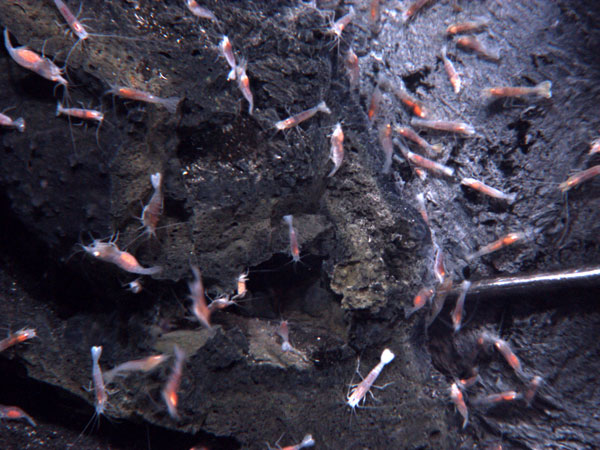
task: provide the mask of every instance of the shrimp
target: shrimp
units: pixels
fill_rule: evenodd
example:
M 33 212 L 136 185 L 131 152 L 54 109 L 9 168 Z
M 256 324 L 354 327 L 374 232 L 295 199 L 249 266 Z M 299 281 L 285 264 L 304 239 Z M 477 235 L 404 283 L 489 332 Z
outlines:
M 246 73 L 246 63 L 243 59 L 236 67 L 236 73 L 238 84 L 238 86 L 244 97 L 249 103 L 248 114 L 252 116 L 254 105 L 253 95 L 250 88 L 250 84 L 249 79 Z
M 288 129 L 294 127 L 303 122 L 311 118 L 318 112 L 326 113 L 327 114 L 331 114 L 331 111 L 323 100 L 318 105 L 301 112 L 286 119 L 280 121 L 275 124 L 275 128 L 278 130 L 283 130 Z
M 434 264 L 433 268 L 434 274 L 439 283 L 443 283 L 447 274 L 444 264 L 443 252 L 441 247 L 434 243 L 435 253 Z
M 441 57 L 444 64 L 445 70 L 448 76 L 450 82 L 454 90 L 455 94 L 459 94 L 461 87 L 461 80 L 459 75 L 450 59 L 447 56 L 447 48 L 445 44 L 441 50 Z
M 25 120 L 21 117 L 13 120 L 8 116 L 4 114 L 0 113 L 0 125 L 5 127 L 14 128 L 22 133 L 25 131 Z
M 229 296 L 224 296 L 211 301 L 207 308 L 211 313 L 216 310 L 224 309 L 230 306 L 237 305 L 237 304 L 234 300 L 230 300 Z
M 484 58 L 496 62 L 500 62 L 500 54 L 497 52 L 493 52 L 484 46 L 476 37 L 472 36 L 464 36 L 456 40 L 456 44 L 461 47 L 475 52 L 475 53 Z
M 545 380 L 540 376 L 537 375 L 529 382 L 527 390 L 524 395 L 526 401 L 528 406 L 530 406 L 538 390 Z
M 280 325 L 276 333 L 281 337 L 282 341 L 281 348 L 283 352 L 291 351 L 293 348 L 289 340 L 289 328 L 287 320 L 283 320 Z
M 25 341 L 33 338 L 37 337 L 36 330 L 32 328 L 24 328 L 9 335 L 7 338 L 0 340 L 0 353 L 8 348 Z
M 361 401 L 364 403 L 366 394 L 369 392 L 373 384 L 381 372 L 385 365 L 391 362 L 395 357 L 394 353 L 390 350 L 386 348 L 383 351 L 380 358 L 380 362 L 376 365 L 362 381 L 352 389 L 347 397 L 347 405 L 354 410 Z
M 433 301 L 432 307 L 429 316 L 427 320 L 426 325 L 428 327 L 433 323 L 443 308 L 445 303 L 446 298 L 451 288 L 452 288 L 453 282 L 451 277 L 446 277 L 443 283 L 437 288 L 437 292 Z
M 378 0 L 371 0 L 370 2 L 369 15 L 369 21 L 371 25 L 376 25 L 380 18 L 380 1 Z
M 330 29 L 328 30 L 328 34 L 333 34 L 338 42 L 344 30 L 353 19 L 355 15 L 355 11 L 351 5 L 349 12 L 345 15 L 340 18 L 336 21 L 332 23 Z
M 343 161 L 344 153 L 343 145 L 344 135 L 340 123 L 337 123 L 334 128 L 331 138 L 330 157 L 331 161 L 333 162 L 334 166 L 330 172 L 327 176 L 332 177 L 339 169 Z
M 496 393 L 492 394 L 482 397 L 474 399 L 474 404 L 481 406 L 488 406 L 496 404 L 503 402 L 509 402 L 517 400 L 522 398 L 521 394 L 515 391 L 503 391 L 505 392 Z
M 396 126 L 394 129 L 396 132 L 405 138 L 410 140 L 414 142 L 422 148 L 431 156 L 439 155 L 442 151 L 442 147 L 440 144 L 436 144 L 432 145 L 416 133 L 415 131 L 408 127 L 402 127 Z
M 470 125 L 466 123 L 453 121 L 437 120 L 424 120 L 415 118 L 411 118 L 411 125 L 419 127 L 427 128 L 440 131 L 446 131 L 454 133 L 461 134 L 467 136 L 471 136 L 475 134 L 475 129 Z
M 248 280 L 248 272 L 247 272 L 238 276 L 237 281 L 237 292 L 235 296 L 232 298 L 235 299 L 242 298 L 246 296 L 248 291 L 247 289 L 247 285 L 246 284 Z
M 588 155 L 591 155 L 600 153 L 600 138 L 598 138 L 593 141 L 592 141 L 590 145 L 590 149 L 588 153 Z
M 469 261 L 499 250 L 507 246 L 520 241 L 524 240 L 526 237 L 525 233 L 519 232 L 512 232 L 493 242 L 483 247 L 477 251 L 470 254 L 466 256 L 466 260 Z
M 407 23 L 410 19 L 414 17 L 414 15 L 426 5 L 430 0 L 416 0 L 403 12 L 402 17 L 402 19 L 403 23 Z
M 430 287 L 423 287 L 416 295 L 413 300 L 413 307 L 405 310 L 405 318 L 407 319 L 413 314 L 417 311 L 424 307 L 426 303 L 430 301 L 436 291 Z
M 143 288 L 142 284 L 139 278 L 137 279 L 132 281 L 127 284 L 127 289 L 132 292 L 132 293 L 137 294 L 141 292 Z
M 194 275 L 194 280 L 188 283 L 190 293 L 189 297 L 192 301 L 192 312 L 196 317 L 206 328 L 210 329 L 212 328 L 210 321 L 211 309 L 208 308 L 206 300 L 200 271 L 197 266 L 192 266 L 191 269 Z
M 464 419 L 462 428 L 465 428 L 468 422 L 468 410 L 464 398 L 463 394 L 456 383 L 452 383 L 450 390 L 450 394 L 451 398 L 455 405 L 457 409 L 463 418 Z
M 36 73 L 44 78 L 62 85 L 66 88 L 68 87 L 68 83 L 66 79 L 62 77 L 62 70 L 47 58 L 41 56 L 24 46 L 14 48 L 10 41 L 8 31 L 5 27 L 4 32 L 4 39 L 7 50 L 14 61 L 21 66 Z
M 181 101 L 181 97 L 170 97 L 166 98 L 158 97 L 152 94 L 133 88 L 123 86 L 111 85 L 111 88 L 106 92 L 126 99 L 137 101 L 161 105 L 169 112 L 173 114 L 176 113 L 178 105 Z
M 480 181 L 476 180 L 472 178 L 464 178 L 461 180 L 461 184 L 467 186 L 484 194 L 490 197 L 502 200 L 507 201 L 508 204 L 512 204 L 516 199 L 517 193 L 507 194 L 499 190 L 489 186 Z
M 414 164 L 427 170 L 432 172 L 450 177 L 454 176 L 454 169 L 431 160 L 427 158 L 421 156 L 410 151 L 406 151 L 405 156 L 408 160 Z
M 344 62 L 351 89 L 355 89 L 358 85 L 360 76 L 359 62 L 357 56 L 351 47 L 350 47 L 344 60 Z
M 104 414 L 107 402 L 107 394 L 101 369 L 99 363 L 99 359 L 103 350 L 102 346 L 93 346 L 91 348 L 92 364 L 93 362 L 92 371 L 92 376 L 94 388 L 95 402 L 95 411 L 97 416 Z
M 209 19 L 210 20 L 218 23 L 219 22 L 217 18 L 213 12 L 206 8 L 201 6 L 194 0 L 185 0 L 186 5 L 189 11 L 195 16 L 199 18 Z
M 402 86 L 393 86 L 392 88 L 396 96 L 410 111 L 414 115 L 424 119 L 425 118 L 430 116 L 429 111 L 423 106 L 421 102 L 408 93 L 408 91 Z
M 100 111 L 90 109 L 74 108 L 65 108 L 58 100 L 56 111 L 56 116 L 62 115 L 61 114 L 85 120 L 89 120 L 96 121 L 102 123 L 104 119 L 104 114 Z
M 24 419 L 28 421 L 33 428 L 37 425 L 33 418 L 26 413 L 21 408 L 14 406 L 10 406 L 0 405 L 0 420 L 15 420 Z
M 502 355 L 514 371 L 519 375 L 523 375 L 522 367 L 520 361 L 507 342 L 500 338 L 496 338 L 494 342 L 494 346 Z
M 577 173 L 573 175 L 559 185 L 559 189 L 564 193 L 582 183 L 596 176 L 600 175 L 600 165 L 596 165 Z
M 163 210 L 162 176 L 161 172 L 158 172 L 150 176 L 152 187 L 153 185 L 154 190 L 153 194 L 148 203 L 143 209 L 141 219 L 143 225 L 146 233 L 156 237 L 156 228 L 162 214 Z
M 483 90 L 482 96 L 488 98 L 493 97 L 498 98 L 535 96 L 547 99 L 551 99 L 552 95 L 551 89 L 552 85 L 551 81 L 546 80 L 532 87 L 519 87 L 507 86 L 487 88 Z
M 288 225 L 289 229 L 290 251 L 292 259 L 295 263 L 300 261 L 300 252 L 296 232 L 293 226 L 293 215 L 286 215 L 282 218 Z
M 418 206 L 418 210 L 421 216 L 426 224 L 429 225 L 429 219 L 425 201 L 425 197 L 423 193 L 417 193 L 416 198 Z
M 150 372 L 168 359 L 169 356 L 162 354 L 150 356 L 142 359 L 128 361 L 123 363 L 104 373 L 103 378 L 105 384 L 110 384 L 116 376 L 121 375 L 127 372 L 137 371 Z
M 379 107 L 383 97 L 378 84 L 373 91 L 371 98 L 369 107 L 368 112 L 368 117 L 370 122 L 373 122 L 375 119 L 379 110 Z
M 122 251 L 117 247 L 115 238 L 115 241 L 103 242 L 99 240 L 95 240 L 88 246 L 81 245 L 86 252 L 97 259 L 117 265 L 120 268 L 128 272 L 143 275 L 153 275 L 159 273 L 163 268 L 159 266 L 150 267 L 148 268 L 142 267 L 134 256 L 126 251 Z
M 300 443 L 295 445 L 283 447 L 284 448 L 280 448 L 280 450 L 300 450 L 304 448 L 311 447 L 315 445 L 315 442 L 312 436 L 313 435 L 307 434 Z
M 388 123 L 380 127 L 379 132 L 379 140 L 384 152 L 384 164 L 381 171 L 384 174 L 388 174 L 390 170 L 392 165 L 393 149 L 393 143 L 391 137 L 391 124 Z
M 463 314 L 464 307 L 464 303 L 466 296 L 471 284 L 468 280 L 464 280 L 460 288 L 459 295 L 457 299 L 455 307 L 451 314 L 454 332 L 460 331 Z
M 221 41 L 220 45 L 220 49 L 221 53 L 226 60 L 230 67 L 230 71 L 227 78 L 228 81 L 236 79 L 237 73 L 237 64 L 233 50 L 232 45 L 228 37 L 224 35 Z
M 75 35 L 82 41 L 88 39 L 89 35 L 81 23 L 62 0 L 54 0 L 55 5 Z
M 175 362 L 171 373 L 165 386 L 162 391 L 162 396 L 167 406 L 168 412 L 173 419 L 178 419 L 179 417 L 177 410 L 178 400 L 178 396 L 177 391 L 180 385 L 185 357 L 185 353 L 176 345 L 174 345 Z
M 467 33 L 471 33 L 475 32 L 480 31 L 485 28 L 489 25 L 489 20 L 479 20 L 477 21 L 470 21 L 455 23 L 450 25 L 446 30 L 446 35 L 451 35 Z

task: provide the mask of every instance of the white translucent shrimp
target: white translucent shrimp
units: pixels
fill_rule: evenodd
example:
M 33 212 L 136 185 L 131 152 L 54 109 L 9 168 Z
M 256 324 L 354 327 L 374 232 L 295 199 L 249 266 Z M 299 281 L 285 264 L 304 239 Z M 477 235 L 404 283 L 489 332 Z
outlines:
M 366 393 L 369 392 L 375 381 L 381 372 L 384 366 L 391 362 L 395 356 L 393 352 L 388 349 L 384 349 L 381 355 L 380 361 L 359 384 L 352 389 L 347 397 L 347 405 L 351 407 L 353 411 L 362 400 L 364 404 Z

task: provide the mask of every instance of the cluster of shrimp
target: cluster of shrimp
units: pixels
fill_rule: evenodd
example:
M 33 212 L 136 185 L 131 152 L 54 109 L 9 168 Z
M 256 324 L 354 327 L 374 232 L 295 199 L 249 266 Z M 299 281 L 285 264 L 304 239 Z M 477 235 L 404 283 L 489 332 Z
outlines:
M 428 173 L 448 179 L 509 205 L 517 201 L 517 193 L 507 193 L 472 177 L 456 177 L 454 169 L 440 162 L 441 157 L 447 156 L 441 143 L 431 144 L 409 125 L 399 125 L 388 122 L 378 126 L 379 140 L 384 153 L 383 174 L 389 173 L 394 162 L 407 163 L 422 181 Z M 413 116 L 409 124 L 413 127 L 451 133 L 466 138 L 476 135 L 476 130 L 471 124 L 446 118 L 434 118 L 430 108 L 400 83 L 394 82 L 382 75 L 374 88 L 367 111 L 368 120 L 375 126 L 379 117 L 381 101 L 390 92 Z M 167 355 L 156 355 L 123 363 L 104 373 L 100 365 L 102 346 L 94 346 L 91 350 L 96 415 L 104 414 L 108 401 L 106 386 L 118 377 L 133 371 L 149 372 L 167 360 Z M 432 271 L 435 280 L 420 289 L 405 314 L 407 319 L 428 303 L 432 304 L 428 325 L 434 321 L 442 309 L 454 282 L 445 269 L 443 247 L 435 242 Z M 189 285 L 192 312 L 202 326 L 212 330 L 211 314 L 234 304 L 246 295 L 247 274 L 239 275 L 236 293 L 208 302 L 199 269 L 192 266 L 193 278 Z M 143 267 L 134 255 L 118 247 L 115 238 L 107 241 L 95 240 L 89 245 L 82 245 L 83 250 L 94 258 L 112 264 L 129 273 L 150 276 L 161 272 L 160 266 Z M 8 30 L 4 30 L 4 43 L 11 57 L 20 66 L 63 87 L 66 93 L 70 85 L 62 70 L 50 60 L 24 46 L 14 48 Z M 231 39 L 224 34 L 219 45 L 220 52 L 229 67 L 226 80 L 234 81 L 248 105 L 248 115 L 255 114 L 254 97 L 247 72 L 248 62 L 243 58 L 237 58 Z M 490 25 L 484 20 L 452 24 L 446 31 L 448 36 L 460 36 L 454 41 L 457 47 L 471 51 L 488 60 L 500 61 L 499 53 L 487 48 L 476 34 Z M 154 236 L 163 212 L 163 175 L 158 171 L 150 176 L 153 192 L 140 217 L 145 235 Z M 178 418 L 178 394 L 185 363 L 185 352 L 175 345 L 173 367 L 162 391 L 162 396 L 171 417 Z M 534 86 L 496 86 L 485 89 L 482 95 L 488 98 L 551 98 L 551 81 L 543 81 Z M 394 359 L 394 352 L 385 348 L 379 362 L 363 380 L 348 391 L 346 403 L 353 410 L 364 401 L 384 367 Z M 159 97 L 132 86 L 110 85 L 109 92 L 122 98 L 154 104 L 176 114 L 180 97 Z M 474 400 L 475 404 L 487 405 L 520 399 L 531 402 L 542 381 L 540 376 L 529 379 L 526 392 L 507 391 Z M 324 100 L 314 106 L 274 123 L 274 130 L 281 131 L 289 130 L 318 116 L 333 114 Z M 340 120 L 332 126 L 329 157 L 333 166 L 326 176 L 333 177 L 340 169 L 344 159 L 344 133 Z M 470 261 L 527 239 L 528 233 L 516 230 L 465 256 Z M 521 378 L 526 378 L 519 361 L 507 342 L 490 334 L 481 334 L 481 346 L 491 345 L 497 349 Z M 92 36 L 62 1 L 54 0 L 56 7 L 78 39 L 76 45 Z M 473 379 L 457 381 L 451 385 L 451 396 L 467 425 L 468 412 L 463 392 L 477 380 L 476 374 Z M 102 123 L 104 115 L 101 111 L 66 107 L 58 101 L 56 114 Z M 454 332 L 461 331 L 464 313 L 464 304 L 470 285 L 469 280 L 463 280 L 451 316 Z M 440 50 L 440 56 L 454 93 L 459 94 L 464 85 L 445 45 Z M 351 90 L 355 90 L 360 80 L 359 58 L 349 45 L 343 59 Z M 344 31 L 357 15 L 351 6 L 349 11 L 331 23 L 328 33 L 339 43 Z M 567 179 L 559 188 L 564 193 L 600 173 L 600 166 L 593 166 Z M 288 227 L 291 258 L 295 262 L 300 262 L 300 248 L 292 215 L 283 218 Z M 220 23 L 214 13 L 191 0 L 186 0 L 187 9 L 196 17 Z M 404 23 L 411 20 L 432 0 L 415 0 L 405 9 L 402 16 Z M 25 133 L 25 119 L 13 119 L 0 113 L 0 124 Z M 402 158 L 394 153 L 393 133 L 416 145 L 419 153 L 400 145 Z M 282 351 L 293 351 L 289 338 L 288 322 L 283 321 L 278 332 L 282 340 Z M 0 417 L 33 419 L 14 407 L 1 407 Z M 425 193 L 417 195 L 418 209 L 424 221 L 429 225 Z M 379 1 L 372 1 L 369 13 L 370 23 L 380 21 Z M 0 342 L 0 350 L 22 341 L 23 337 L 12 336 Z M 307 435 L 300 444 L 288 448 L 304 448 L 314 444 L 313 436 Z M 139 279 L 129 283 L 133 293 L 142 290 Z M 596 154 L 600 146 L 595 142 L 589 154 Z
M 88 33 L 83 24 L 62 0 L 53 0 L 58 11 L 68 25 L 70 29 L 77 38 L 76 42 L 69 51 L 66 58 L 65 67 L 61 68 L 48 58 L 39 54 L 25 46 L 16 47 L 12 44 L 8 29 L 4 29 L 4 44 L 11 58 L 20 66 L 37 74 L 42 77 L 63 87 L 65 99 L 69 98 L 68 91 L 70 84 L 65 75 L 68 60 L 72 52 L 79 43 L 86 41 L 91 37 L 110 37 L 128 39 L 137 39 L 114 35 L 104 35 Z M 109 84 L 110 88 L 107 92 L 125 99 L 161 105 L 171 113 L 175 113 L 180 102 L 180 97 L 173 97 L 163 98 L 144 91 L 131 86 L 123 86 L 115 84 Z M 104 119 L 104 113 L 98 110 L 70 107 L 66 107 L 58 100 L 56 111 L 56 116 L 66 116 L 84 121 L 98 122 L 98 130 Z M 14 119 L 0 113 L 0 126 L 13 128 L 25 133 L 25 120 L 21 117 Z
M 506 192 L 470 176 L 456 176 L 454 168 L 440 162 L 441 158 L 450 158 L 442 143 L 431 144 L 412 127 L 452 134 L 467 138 L 478 135 L 475 127 L 462 121 L 445 118 L 434 118 L 431 110 L 423 100 L 411 94 L 401 81 L 393 81 L 380 72 L 368 103 L 367 116 L 369 123 L 376 127 L 383 154 L 382 174 L 390 174 L 394 162 L 408 165 L 423 183 L 429 174 L 454 182 L 507 205 L 513 205 L 518 199 L 518 192 Z M 442 311 L 446 299 L 453 290 L 453 281 L 446 271 L 442 245 L 437 239 L 430 223 L 426 204 L 428 196 L 426 192 L 419 192 L 416 196 L 416 207 L 425 223 L 430 229 L 433 240 L 433 254 L 431 267 L 410 307 L 405 308 L 405 315 L 407 319 L 426 305 L 432 305 L 425 325 L 430 326 Z M 524 373 L 518 359 L 507 342 L 489 334 L 481 334 L 482 344 L 491 344 L 502 354 L 526 386 L 524 392 L 508 391 L 472 400 L 475 405 L 492 405 L 499 402 L 523 399 L 530 404 L 543 380 L 538 375 L 531 377 Z M 496 63 L 500 61 L 500 53 L 485 46 L 479 33 L 486 31 L 490 25 L 490 21 L 482 19 L 455 23 L 447 27 L 446 35 L 451 38 L 458 48 L 474 52 L 477 56 Z M 481 94 L 483 98 L 491 100 L 517 98 L 521 101 L 548 101 L 552 96 L 552 83 L 547 79 L 533 86 L 495 86 L 484 89 Z M 487 244 L 464 255 L 464 260 L 469 262 L 512 245 L 529 241 L 536 232 L 527 228 L 512 230 Z M 376 123 L 381 110 L 381 105 L 388 92 L 413 116 L 409 125 L 399 125 L 386 121 L 377 127 Z M 460 286 L 454 290 L 456 301 L 450 315 L 453 332 L 458 333 L 463 326 L 465 300 L 471 284 L 469 280 L 462 280 Z M 448 48 L 445 44 L 440 50 L 439 56 L 453 92 L 458 95 L 464 85 L 452 59 L 448 55 Z M 565 193 L 586 181 L 600 175 L 600 165 L 594 165 L 576 173 L 558 185 L 558 191 Z M 450 390 L 450 396 L 464 418 L 463 428 L 467 423 L 468 413 L 464 397 L 464 390 L 477 380 L 475 376 L 471 379 L 453 383 Z M 351 90 L 356 88 L 360 77 L 358 58 L 350 45 L 344 60 Z M 401 17 L 406 24 L 432 0 L 417 0 L 409 3 Z M 370 17 L 371 24 L 380 19 L 379 2 L 371 2 Z M 596 155 L 600 150 L 600 138 L 590 145 L 589 155 Z M 406 143 L 414 144 L 418 154 L 407 148 Z M 394 154 L 394 145 L 399 145 L 401 157 Z M 394 132 L 402 139 L 393 141 Z
M 540 375 L 529 375 L 524 369 L 520 360 L 514 352 L 509 343 L 490 331 L 481 331 L 476 338 L 477 351 L 492 348 L 496 349 L 515 373 L 524 386 L 520 391 L 508 390 L 475 397 L 469 402 L 472 406 L 487 409 L 500 404 L 511 404 L 518 401 L 523 401 L 527 406 L 531 405 L 539 390 L 543 386 L 544 380 Z M 477 369 L 473 367 L 472 374 L 469 378 L 455 380 L 450 387 L 450 396 L 458 411 L 463 418 L 463 428 L 467 427 L 469 415 L 466 398 L 468 389 L 476 384 L 480 379 Z

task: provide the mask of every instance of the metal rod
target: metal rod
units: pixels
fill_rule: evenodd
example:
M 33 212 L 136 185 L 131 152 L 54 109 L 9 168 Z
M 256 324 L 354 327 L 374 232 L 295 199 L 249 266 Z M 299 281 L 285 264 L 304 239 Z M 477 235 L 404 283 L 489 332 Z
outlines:
M 594 267 L 580 268 L 557 272 L 534 274 L 521 276 L 505 277 L 476 281 L 473 282 L 467 296 L 497 296 L 538 291 L 544 291 L 565 288 L 573 288 L 600 287 L 600 266 Z M 449 293 L 452 295 L 457 295 L 459 289 L 455 288 Z

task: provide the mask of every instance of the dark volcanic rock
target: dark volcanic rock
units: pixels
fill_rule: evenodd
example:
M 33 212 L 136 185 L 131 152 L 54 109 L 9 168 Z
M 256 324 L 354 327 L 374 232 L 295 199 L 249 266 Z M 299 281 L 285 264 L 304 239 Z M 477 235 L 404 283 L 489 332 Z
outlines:
M 42 423 L 35 433 L 13 422 L 1 438 L 3 448 L 63 447 L 66 442 L 81 448 L 146 448 L 145 425 L 153 448 L 187 448 L 198 443 L 213 448 L 262 448 L 265 441 L 298 442 L 310 432 L 320 448 L 478 448 L 500 438 L 522 448 L 590 448 L 599 443 L 598 392 L 597 306 L 590 302 L 599 292 L 570 292 L 575 301 L 557 293 L 545 301 L 533 292 L 523 298 L 504 297 L 479 304 L 467 300 L 467 321 L 460 333 L 450 332 L 448 307 L 427 331 L 422 310 L 406 321 L 403 314 L 422 285 L 432 285 L 432 243 L 444 248 L 447 272 L 456 281 L 600 264 L 598 180 L 590 181 L 562 196 L 556 186 L 571 174 L 599 162 L 586 153 L 598 130 L 598 6 L 593 2 L 433 2 L 404 25 L 398 2 L 382 2 L 378 26 L 369 25 L 367 3 L 354 5 L 357 14 L 338 42 L 327 31 L 332 19 L 347 13 L 350 6 L 333 2 L 318 9 L 305 2 L 204 2 L 219 17 L 219 23 L 193 18 L 182 2 L 85 1 L 81 11 L 94 35 L 74 47 L 53 2 L 1 2 L 0 19 L 13 41 L 67 64 L 69 95 L 0 53 L 0 102 L 27 121 L 26 133 L 1 129 L 1 224 L 0 327 L 34 326 L 40 338 L 3 352 L 0 361 L 8 388 L 0 394 L 0 403 L 19 404 Z M 390 88 L 401 82 L 440 119 L 460 119 L 475 126 L 476 136 L 464 139 L 442 133 L 420 133 L 444 149 L 439 161 L 455 169 L 455 177 L 419 179 L 407 162 L 394 162 L 392 173 L 385 176 L 377 129 L 382 123 L 409 124 L 411 116 Z M 160 394 L 172 366 L 172 358 L 152 373 L 119 378 L 109 396 L 107 416 L 124 422 L 112 426 L 102 419 L 99 434 L 77 437 L 93 411 L 93 395 L 82 388 L 91 382 L 90 346 L 103 345 L 102 369 L 159 352 L 171 354 L 176 343 L 188 354 L 179 391 L 179 421 L 169 417 Z M 230 310 L 214 312 L 212 330 L 202 329 L 189 313 L 187 285 L 191 263 L 200 267 L 209 298 L 233 293 L 237 277 L 248 270 L 249 294 Z M 118 234 L 117 244 L 134 254 L 143 266 L 162 265 L 162 273 L 141 280 L 145 290 L 137 296 L 124 288 L 135 277 L 84 253 L 77 244 Z M 352 418 L 345 398 L 359 355 L 363 377 L 388 346 L 397 358 L 384 369 L 379 383 L 391 383 Z M 459 49 L 443 32 L 451 22 L 483 17 L 491 22 L 478 38 L 502 55 L 498 64 Z M 480 97 L 483 88 L 501 85 L 531 85 L 551 79 L 553 98 L 488 102 Z M 255 104 L 252 116 L 218 49 L 223 33 L 230 37 L 238 61 L 245 58 Z M 525 390 L 532 375 L 543 375 L 545 383 L 530 407 L 523 402 L 478 409 L 472 400 L 500 390 Z M 152 193 L 149 174 L 163 172 L 165 201 L 156 236 L 141 235 L 139 216 Z M 482 379 L 466 396 L 472 416 L 464 432 L 446 392 L 453 379 L 467 376 L 476 364 Z M 526 377 L 517 377 L 497 352 L 476 351 L 479 331 L 497 329 L 522 360 Z M 159 106 L 115 99 L 105 92 L 113 85 L 133 86 L 163 97 L 182 97 L 176 114 Z M 104 110 L 106 118 L 100 129 L 55 115 L 57 99 Z M 468 263 L 465 255 L 510 231 L 527 231 L 527 241 Z M 277 133 L 273 123 L 325 100 L 333 113 L 319 114 L 295 129 Z M 518 197 L 511 206 L 460 186 L 461 177 L 474 177 Z M 343 126 L 345 155 L 341 169 L 330 179 L 329 136 L 338 121 Z M 453 94 L 438 53 L 443 45 L 462 75 L 463 91 Z M 349 88 L 343 61 L 350 44 L 359 57 L 361 80 L 357 90 Z M 379 76 L 388 80 L 378 118 L 370 124 L 366 112 Z M 301 261 L 290 262 L 288 228 L 281 217 L 292 213 L 301 248 Z M 293 352 L 283 352 L 277 332 L 281 319 L 288 319 Z M 416 210 L 417 193 L 427 193 L 430 227 Z M 42 406 L 31 397 L 39 388 Z

